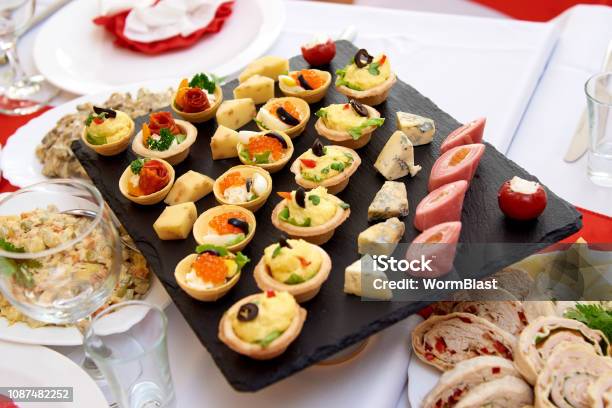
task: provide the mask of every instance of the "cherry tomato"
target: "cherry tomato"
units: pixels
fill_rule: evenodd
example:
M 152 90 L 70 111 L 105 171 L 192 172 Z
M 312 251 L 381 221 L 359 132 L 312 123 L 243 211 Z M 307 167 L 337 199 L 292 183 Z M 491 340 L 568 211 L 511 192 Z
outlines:
M 537 218 L 544 210 L 547 204 L 547 196 L 546 192 L 540 184 L 536 182 L 531 182 L 515 176 L 514 178 L 503 183 L 498 193 L 498 203 L 501 210 L 507 217 L 517 220 L 529 220 Z
M 331 38 L 324 42 L 318 42 L 314 43 L 306 44 L 301 47 L 302 54 L 305 60 L 312 66 L 320 66 L 324 65 L 329 64 L 334 57 L 336 52 L 336 47 L 334 42 Z

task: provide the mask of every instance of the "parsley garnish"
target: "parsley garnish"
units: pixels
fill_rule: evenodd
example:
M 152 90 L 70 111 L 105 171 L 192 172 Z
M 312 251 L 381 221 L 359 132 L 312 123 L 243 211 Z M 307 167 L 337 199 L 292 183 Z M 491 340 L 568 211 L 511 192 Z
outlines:
M 585 324 L 591 328 L 602 331 L 611 343 L 612 341 L 612 310 L 607 310 L 600 305 L 594 304 L 585 304 L 577 303 L 575 308 L 567 310 L 563 315 L 567 318 L 577 320 Z
M 135 159 L 135 160 L 131 162 L 130 167 L 132 173 L 135 174 L 139 174 L 144 164 L 145 160 L 146 159 Z
M 175 138 L 174 136 L 168 128 L 161 128 L 159 132 L 160 139 L 156 140 L 150 137 L 147 141 L 148 143 L 148 147 L 150 150 L 165 151 L 169 149 Z
M 203 73 L 198 73 L 193 77 L 189 83 L 189 87 L 195 88 L 199 88 L 205 90 L 210 94 L 213 94 L 215 90 L 217 78 L 213 76 L 209 77 L 209 76 Z

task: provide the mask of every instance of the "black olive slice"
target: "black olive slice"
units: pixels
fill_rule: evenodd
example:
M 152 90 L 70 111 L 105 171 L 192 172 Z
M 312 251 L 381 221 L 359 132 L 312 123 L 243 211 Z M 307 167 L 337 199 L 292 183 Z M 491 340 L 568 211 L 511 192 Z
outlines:
M 306 90 L 312 90 L 313 88 L 308 83 L 302 74 L 299 74 L 298 76 L 298 80 L 300 84 L 300 86 Z
M 246 188 L 247 192 L 250 192 L 252 187 L 253 181 L 250 177 L 246 179 Z
M 354 57 L 354 61 L 355 65 L 359 68 L 363 68 L 369 64 L 373 61 L 373 56 L 370 55 L 366 49 L 362 49 L 358 50 Z
M 98 115 L 105 113 L 107 118 L 116 118 L 117 114 L 115 110 L 103 108 L 95 106 L 93 108 L 94 113 Z
M 301 187 L 296 190 L 295 197 L 296 202 L 300 207 L 305 208 L 305 190 Z
M 279 246 L 282 247 L 290 247 L 288 243 L 287 238 L 284 236 L 282 236 L 278 241 Z
M 245 235 L 249 233 L 249 226 L 248 222 L 242 220 L 237 218 L 229 218 L 228 220 L 228 224 L 240 229 Z
M 277 116 L 280 120 L 288 125 L 292 126 L 296 126 L 300 123 L 299 119 L 298 119 L 294 117 L 282 107 L 278 107 L 276 111 Z
M 265 136 L 273 138 L 279 141 L 283 147 L 284 148 L 286 149 L 288 146 L 286 141 L 279 133 L 272 131 L 271 131 L 267 133 L 266 134 Z
M 350 99 L 349 103 L 355 112 L 360 116 L 364 117 L 368 117 L 369 113 L 367 109 L 364 105 L 357 101 L 353 99 Z
M 242 305 L 239 310 L 237 316 L 238 321 L 245 322 L 251 321 L 255 319 L 258 315 L 258 306 L 253 303 L 247 303 Z
M 320 157 L 324 156 L 325 154 L 324 147 L 318 138 L 317 138 L 313 144 L 312 147 L 312 151 L 315 156 Z

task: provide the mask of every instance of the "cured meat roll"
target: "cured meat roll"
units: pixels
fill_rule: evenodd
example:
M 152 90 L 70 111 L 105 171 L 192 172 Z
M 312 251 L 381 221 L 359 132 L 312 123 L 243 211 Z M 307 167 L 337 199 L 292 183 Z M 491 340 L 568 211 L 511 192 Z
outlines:
M 533 390 L 523 379 L 512 376 L 507 376 L 492 381 L 481 384 L 469 391 L 454 408 L 480 408 L 484 407 L 507 408 L 512 408 L 525 406 L 533 403 Z
M 457 363 L 482 355 L 493 355 L 512 360 L 515 341 L 514 336 L 485 319 L 471 314 L 455 312 L 447 315 L 439 316 L 433 316 L 418 325 L 412 333 L 412 343 L 415 353 L 422 361 L 443 371 L 453 369 Z
M 563 343 L 579 343 L 588 346 L 594 354 L 605 356 L 610 355 L 610 347 L 607 339 L 601 331 L 594 330 L 579 321 L 553 316 L 544 316 L 532 321 L 523 331 L 519 337 L 515 354 L 515 364 L 521 373 L 530 384 L 536 384 L 537 375 L 544 367 L 545 363 L 553 351 Z
M 454 306 L 453 311 L 473 314 L 477 316 L 482 317 L 515 336 L 518 336 L 528 324 L 528 320 L 524 309 L 520 301 L 489 301 L 481 300 L 479 301 L 467 301 L 459 302 Z
M 590 402 L 587 390 L 601 377 L 609 375 L 612 371 L 612 359 L 595 354 L 592 348 L 586 343 L 564 343 L 555 348 L 554 352 L 550 355 L 543 369 L 538 376 L 535 388 L 535 408 L 591 408 Z
M 430 392 L 423 401 L 422 408 L 450 408 L 455 406 L 467 393 L 480 384 L 507 376 L 520 377 L 519 373 L 514 366 L 512 362 L 504 358 L 493 356 L 480 356 L 458 363 L 453 369 L 443 373 L 437 384 Z
M 612 372 L 607 375 L 601 377 L 589 386 L 587 391 L 590 405 L 590 407 L 595 408 L 608 408 L 612 407 Z

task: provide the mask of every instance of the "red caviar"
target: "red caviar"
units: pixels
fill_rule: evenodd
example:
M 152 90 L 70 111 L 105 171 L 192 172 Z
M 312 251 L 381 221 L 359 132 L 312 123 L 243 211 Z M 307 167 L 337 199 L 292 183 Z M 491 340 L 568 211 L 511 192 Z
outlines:
M 253 156 L 259 154 L 270 152 L 273 159 L 277 160 L 281 158 L 283 153 L 283 147 L 280 141 L 274 138 L 263 135 L 251 137 L 248 144 L 248 150 L 249 154 Z
M 226 175 L 220 182 L 220 189 L 222 193 L 228 188 L 230 187 L 244 185 L 246 184 L 246 179 L 238 172 L 231 172 Z
M 228 268 L 223 258 L 210 253 L 201 253 L 196 259 L 193 265 L 193 267 L 198 277 L 205 282 L 209 282 L 215 285 L 219 285 L 225 282 L 227 276 Z
M 209 226 L 214 229 L 217 233 L 221 235 L 228 234 L 238 234 L 244 232 L 240 229 L 228 223 L 229 218 L 236 218 L 242 220 L 246 222 L 247 221 L 244 215 L 241 212 L 235 211 L 233 212 L 229 212 L 215 216 L 209 222 Z

